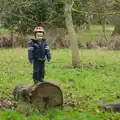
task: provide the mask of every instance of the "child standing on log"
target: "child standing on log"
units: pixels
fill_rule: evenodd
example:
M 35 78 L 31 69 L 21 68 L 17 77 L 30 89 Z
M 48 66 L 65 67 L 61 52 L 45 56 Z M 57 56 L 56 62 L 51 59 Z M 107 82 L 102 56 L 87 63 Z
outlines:
M 48 44 L 47 43 L 46 39 L 43 38 L 44 34 L 44 29 L 41 27 L 39 26 L 35 28 L 34 31 L 35 35 L 35 39 L 31 39 L 28 43 L 28 58 L 30 63 L 33 64 L 33 76 L 34 82 L 35 84 L 39 82 L 44 82 L 45 65 L 45 61 L 47 57 L 48 63 L 51 59 L 51 56 Z

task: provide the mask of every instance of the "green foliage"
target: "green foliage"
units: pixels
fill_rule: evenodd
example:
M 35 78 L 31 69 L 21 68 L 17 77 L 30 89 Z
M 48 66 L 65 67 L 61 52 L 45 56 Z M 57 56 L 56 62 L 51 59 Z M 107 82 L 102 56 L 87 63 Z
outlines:
M 87 19 L 88 15 L 85 13 L 80 13 L 73 11 L 73 18 L 74 24 L 80 26 L 84 24 L 84 23 L 88 23 L 88 17 Z M 83 11 L 81 10 L 88 12 L 88 8 L 87 10 L 88 4 L 87 5 L 88 1 L 89 0 L 75 0 L 75 2 L 73 6 L 73 8 L 76 8 L 78 10 Z
M 60 2 L 56 0 L 40 0 L 36 1 L 30 0 L 23 1 L 23 0 L 21 1 L 14 1 L 6 2 L 6 7 L 3 8 L 4 11 L 3 12 L 4 14 L 2 18 L 2 21 L 4 25 L 4 27 L 9 28 L 15 29 L 13 28 L 15 28 L 20 31 L 18 32 L 23 32 L 23 33 L 27 31 L 27 29 L 30 29 L 36 26 L 37 25 L 47 26 L 56 27 L 65 28 L 64 11 L 64 3 Z M 86 16 L 85 14 L 81 14 L 73 12 L 73 19 L 75 24 L 80 26 L 82 24 L 86 22 Z M 75 2 L 75 6 L 77 6 L 81 11 L 84 7 L 85 3 L 83 0 L 80 2 L 76 0 Z
M 57 4 L 57 2 L 56 1 L 48 0 L 43 0 L 37 1 L 27 0 L 25 1 L 11 1 L 7 8 L 4 11 L 4 15 L 3 20 L 5 27 L 9 28 L 11 26 L 12 28 L 16 27 L 19 30 L 24 32 L 24 29 L 27 30 L 27 28 L 36 27 L 34 26 L 41 25 L 51 25 L 51 24 L 55 26 L 60 25 L 62 26 L 63 20 L 63 15 L 64 11 L 63 9 L 63 5 Z M 8 11 L 9 8 L 9 13 Z
M 64 2 L 61 1 L 63 0 L 35 0 L 37 1 L 29 0 L 21 0 L 16 1 L 8 0 L 3 1 L 4 0 L 0 1 L 1 7 L 0 5 L 1 11 L 1 16 L 4 27 L 11 29 L 17 29 L 18 31 L 19 32 L 26 33 L 27 30 L 31 31 L 35 26 L 40 25 L 49 27 L 54 28 L 54 27 L 65 28 L 64 9 Z M 114 12 L 119 11 L 119 2 L 117 2 L 114 0 L 74 0 L 73 8 L 82 12 L 77 12 L 73 10 L 73 19 L 74 25 L 79 26 L 80 26 L 86 23 L 87 24 L 94 23 L 92 22 L 97 21 L 96 23 L 102 23 L 103 25 L 104 18 L 108 19 L 107 22 L 109 23 L 110 16 L 114 17 Z M 105 14 L 109 12 L 113 12 L 113 15 L 107 15 Z M 101 14 L 96 14 L 99 13 Z

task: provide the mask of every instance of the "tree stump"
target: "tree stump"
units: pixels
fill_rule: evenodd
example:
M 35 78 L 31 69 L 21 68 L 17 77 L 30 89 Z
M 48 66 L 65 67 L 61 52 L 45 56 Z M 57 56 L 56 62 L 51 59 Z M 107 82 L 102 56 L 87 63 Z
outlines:
M 13 91 L 13 95 L 16 101 L 17 100 L 21 100 L 19 101 L 27 102 L 33 104 L 38 107 L 40 108 L 41 107 L 45 109 L 52 107 L 61 106 L 62 109 L 63 103 L 63 94 L 59 86 L 56 85 L 52 83 L 48 82 L 44 82 L 42 83 L 31 85 L 17 85 Z

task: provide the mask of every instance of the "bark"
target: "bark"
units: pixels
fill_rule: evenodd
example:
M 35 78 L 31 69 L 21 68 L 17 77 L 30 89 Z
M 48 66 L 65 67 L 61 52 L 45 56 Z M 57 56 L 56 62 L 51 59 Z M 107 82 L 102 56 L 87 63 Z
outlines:
M 62 92 L 59 86 L 56 85 L 52 83 L 48 82 L 43 82 L 45 83 L 41 83 L 33 85 L 17 85 L 13 91 L 13 95 L 15 99 L 15 100 L 19 100 L 24 102 L 33 104 L 38 107 L 42 109 L 43 108 L 45 109 L 50 107 L 61 106 L 62 109 L 63 103 L 63 97 Z
M 77 38 L 73 24 L 72 15 L 72 11 L 71 13 L 73 2 L 72 0 L 65 0 L 65 14 L 64 12 L 65 16 L 65 19 L 66 25 L 68 32 L 69 37 L 71 38 L 70 41 L 71 45 L 72 57 L 72 65 L 75 67 L 79 65 L 80 61 L 79 50 L 77 42 Z
M 113 33 L 113 35 L 120 35 L 120 21 L 118 22 L 116 19 L 115 27 Z M 118 19 L 120 20 L 120 18 Z

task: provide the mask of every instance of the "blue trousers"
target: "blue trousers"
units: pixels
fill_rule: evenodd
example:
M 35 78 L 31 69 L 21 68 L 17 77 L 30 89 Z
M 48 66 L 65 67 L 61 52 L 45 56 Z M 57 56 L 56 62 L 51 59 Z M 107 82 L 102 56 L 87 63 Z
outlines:
M 33 76 L 34 82 L 35 84 L 39 82 L 43 82 L 44 80 L 45 66 L 45 61 L 38 60 L 34 60 L 33 67 Z

